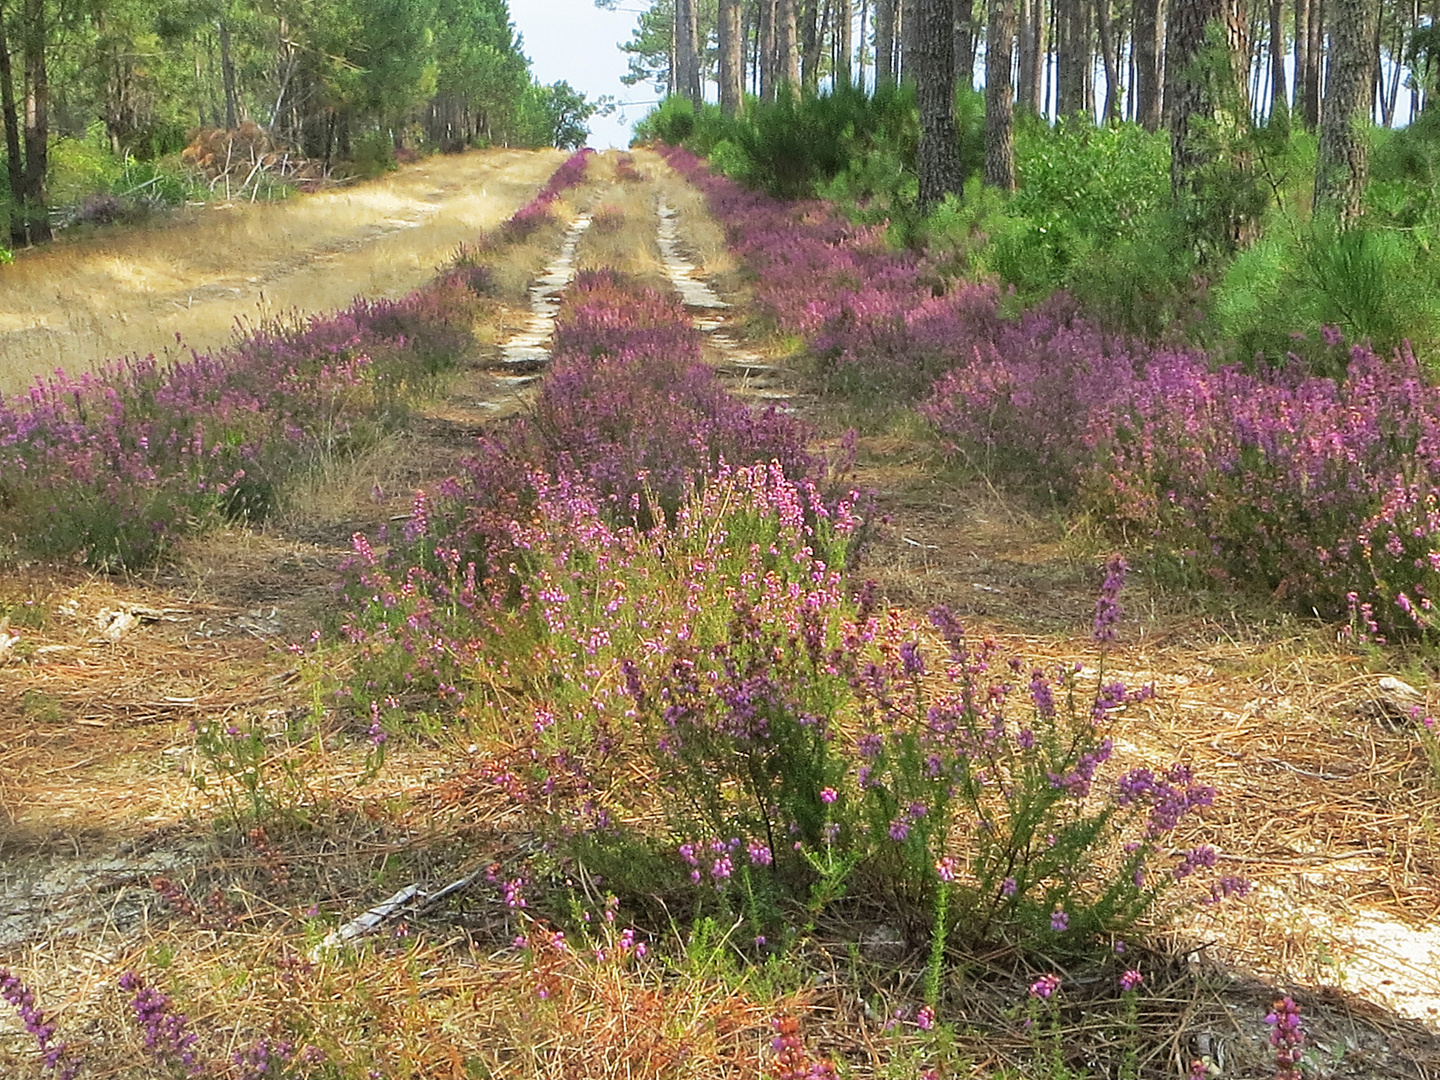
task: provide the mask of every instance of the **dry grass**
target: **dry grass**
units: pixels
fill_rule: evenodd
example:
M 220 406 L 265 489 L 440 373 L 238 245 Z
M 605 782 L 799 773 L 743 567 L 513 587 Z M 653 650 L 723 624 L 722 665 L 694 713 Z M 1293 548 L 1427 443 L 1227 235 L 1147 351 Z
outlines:
M 13 265 L 0 270 L 0 392 L 10 393 L 58 367 L 74 371 L 120 356 L 175 349 L 178 334 L 187 348 L 208 349 L 228 342 L 238 319 L 253 324 L 290 311 L 306 314 L 340 309 L 358 295 L 397 298 L 431 277 L 460 245 L 496 225 L 531 197 L 562 158 L 558 153 L 497 150 L 431 158 L 374 182 L 287 200 L 278 204 L 190 210 L 161 226 L 59 242 L 45 250 L 21 254 Z

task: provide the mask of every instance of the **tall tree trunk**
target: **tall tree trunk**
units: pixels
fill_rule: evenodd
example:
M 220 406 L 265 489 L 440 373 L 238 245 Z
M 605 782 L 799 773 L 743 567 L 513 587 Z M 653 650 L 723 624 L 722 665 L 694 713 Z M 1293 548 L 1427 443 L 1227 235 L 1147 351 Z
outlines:
M 778 0 L 776 11 L 776 43 L 779 73 L 779 81 L 786 84 L 791 94 L 798 94 L 801 87 L 799 45 L 797 30 L 796 7 L 798 0 Z
M 1309 69 L 1310 17 L 1311 4 L 1320 0 L 1293 0 L 1294 19 L 1293 30 L 1294 46 L 1293 83 L 1294 89 L 1293 114 L 1308 129 L 1308 92 L 1307 73 Z
M 1285 56 L 1286 52 L 1284 36 L 1283 0 L 1271 0 L 1269 16 L 1269 44 L 1271 97 L 1270 118 L 1271 122 L 1282 121 L 1288 125 L 1288 93 L 1285 69 Z
M 15 205 L 9 221 L 11 241 L 15 246 L 22 246 L 28 241 L 19 205 L 25 189 L 19 118 L 17 113 L 15 87 L 3 11 L 0 11 L 0 110 L 3 114 L 9 188 Z
M 853 81 L 854 40 L 853 33 L 854 12 L 852 0 L 834 0 L 834 13 L 836 43 L 835 84 L 840 87 L 849 87 Z
M 1096 0 L 1095 7 L 1098 33 L 1106 79 L 1106 93 L 1101 116 L 1106 124 L 1118 120 L 1121 95 L 1118 52 L 1113 32 L 1110 6 L 1111 0 Z
M 1040 108 L 1040 83 L 1038 79 L 1041 53 L 1039 31 L 1043 21 L 1043 0 L 1020 0 L 1018 14 L 1018 73 L 1017 106 L 1021 112 L 1030 115 L 1038 115 Z
M 1305 71 L 1305 103 L 1303 121 L 1306 130 L 1314 132 L 1318 129 L 1322 112 L 1322 71 L 1325 59 L 1323 41 L 1324 19 L 1324 0 L 1309 0 L 1307 15 L 1307 45 Z
M 896 16 L 898 0 L 874 0 L 875 21 L 874 46 L 875 79 L 877 88 L 894 85 L 898 76 L 895 64 L 896 40 Z
M 987 185 L 1009 191 L 1015 188 L 1014 123 L 1014 98 L 1011 72 L 1016 28 L 1016 0 L 989 0 L 985 69 L 985 153 L 984 180 Z
M 977 30 L 974 14 L 974 0 L 954 0 L 954 9 L 952 22 L 954 39 L 953 52 L 957 88 L 969 89 L 973 87 L 974 77 L 974 53 Z
M 1147 131 L 1157 131 L 1161 125 L 1163 106 L 1162 51 L 1161 44 L 1164 21 L 1161 15 L 1162 0 L 1135 0 L 1134 11 L 1135 117 Z
M 1239 8 L 1240 0 L 1172 0 L 1168 19 L 1166 67 L 1167 75 L 1166 95 L 1172 148 L 1172 189 L 1179 203 L 1203 202 L 1202 179 L 1204 168 L 1212 162 L 1211 150 L 1192 138 L 1192 123 L 1198 119 L 1214 119 L 1217 109 L 1230 101 L 1244 102 L 1244 73 L 1240 70 L 1249 54 L 1245 41 L 1245 25 Z M 1195 237 L 1208 245 L 1233 246 L 1241 240 L 1246 223 L 1236 220 L 1226 222 L 1199 220 L 1196 225 L 1208 234 Z M 1207 26 L 1218 23 L 1224 30 L 1228 46 L 1228 67 L 1219 71 L 1207 68 L 1200 55 L 1206 44 Z M 1242 170 L 1248 163 L 1237 159 L 1235 166 Z
M 1057 115 L 1063 117 L 1080 115 L 1086 108 L 1087 69 L 1090 57 L 1085 17 L 1088 7 L 1086 0 L 1054 0 L 1056 19 Z
M 25 154 L 24 200 L 28 234 L 32 244 L 51 239 L 46 192 L 46 177 L 48 165 L 49 93 L 46 48 L 48 33 L 46 22 L 45 0 L 25 0 L 24 37 L 22 47 L 25 70 L 26 94 L 26 110 L 24 130 Z
M 897 7 L 896 56 L 895 65 L 897 81 L 902 81 L 914 78 L 913 61 L 917 21 L 915 0 L 899 0 Z M 953 45 L 952 47 L 952 68 L 953 66 Z M 953 35 L 953 23 L 951 29 Z
M 759 0 L 759 21 L 758 32 L 760 97 L 765 101 L 774 101 L 776 96 L 777 71 L 776 66 L 776 19 L 778 0 Z
M 723 114 L 728 117 L 736 116 L 743 108 L 743 88 L 744 82 L 740 0 L 720 0 L 718 12 L 719 90 L 720 103 Z
M 1330 32 L 1331 52 L 1319 136 L 1314 197 L 1316 215 L 1336 215 L 1342 226 L 1348 226 L 1359 216 L 1368 168 L 1368 108 L 1373 80 L 1373 41 L 1379 14 L 1379 0 L 1332 0 L 1334 11 Z
M 858 84 L 863 89 L 866 85 L 867 24 L 869 16 L 869 0 L 860 0 L 858 33 L 859 41 L 856 57 Z
M 698 107 L 702 102 L 699 55 L 698 50 L 698 0 L 675 0 L 675 18 L 676 38 L 675 45 L 676 89 Z
M 948 194 L 960 195 L 963 187 L 954 104 L 953 0 L 918 0 L 915 11 L 916 27 L 911 62 L 919 106 L 921 130 L 917 158 L 920 207 L 928 212 Z
M 817 90 L 821 55 L 827 26 L 828 10 L 824 0 L 804 0 L 800 15 L 801 84 L 807 92 L 813 93 Z

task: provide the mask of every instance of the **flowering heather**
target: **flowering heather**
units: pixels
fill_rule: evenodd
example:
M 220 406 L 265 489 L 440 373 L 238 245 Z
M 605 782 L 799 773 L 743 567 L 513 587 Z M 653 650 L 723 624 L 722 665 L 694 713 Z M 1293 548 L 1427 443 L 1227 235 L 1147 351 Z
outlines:
M 270 509 L 278 483 L 313 460 L 361 445 L 403 414 L 404 402 L 423 382 L 451 365 L 469 343 L 476 267 L 461 267 L 401 300 L 357 301 L 344 311 L 250 333 L 227 349 L 175 359 L 129 358 L 74 377 L 61 372 L 0 403 L 0 530 L 11 531 L 30 549 L 49 556 L 79 551 L 95 566 L 131 565 L 149 560 L 169 540 L 221 516 L 261 517 Z M 583 175 L 586 157 L 581 153 L 565 163 L 531 205 L 542 211 Z
M 36 1006 L 34 993 L 6 968 L 0 966 L 0 997 L 15 1009 L 27 1032 L 34 1037 L 41 1056 L 42 1068 L 61 1080 L 73 1080 L 78 1071 L 80 1063 L 78 1059 L 67 1054 L 67 1044 L 55 1041 L 57 1025 Z
M 189 1021 L 186 1015 L 175 1010 L 168 996 L 149 986 L 133 972 L 126 972 L 119 980 L 120 989 L 133 993 L 131 1004 L 137 1023 L 142 1030 L 145 1047 L 159 1064 L 181 1066 L 188 1075 L 198 1075 L 201 1069 L 196 1050 L 199 1036 L 188 1030 Z
M 862 387 L 885 386 L 918 394 L 941 375 L 921 410 L 944 438 L 982 462 L 1016 471 L 1025 483 L 1075 501 L 1126 536 L 1147 536 L 1227 579 L 1264 588 L 1297 605 L 1343 616 L 1350 591 L 1369 604 L 1379 629 L 1423 634 L 1434 629 L 1440 570 L 1440 388 L 1430 385 L 1408 348 L 1386 357 L 1356 346 L 1340 379 L 1311 376 L 1297 357 L 1279 368 L 1216 367 L 1204 352 L 1146 344 L 1104 332 L 1061 293 L 1014 319 L 1001 318 L 999 292 L 989 285 L 941 282 L 922 257 L 887 249 L 880 234 L 847 225 L 824 203 L 783 204 L 708 173 L 698 157 L 672 149 L 670 164 L 706 192 L 734 247 L 757 277 L 756 296 L 782 330 L 801 335 L 835 373 Z
M 677 299 L 631 285 L 610 271 L 580 273 L 557 320 L 551 361 L 532 420 L 525 432 L 531 451 L 549 469 L 582 477 L 626 519 L 643 490 L 671 513 L 692 483 L 701 482 L 724 462 L 737 466 L 776 461 L 793 480 L 816 475 L 819 466 L 804 449 L 811 434 L 804 424 L 772 408 L 757 412 L 726 391 L 700 354 L 700 337 Z
M 1275 1052 L 1275 1080 L 1301 1080 L 1300 1063 L 1303 1057 L 1304 1036 L 1299 1007 L 1288 995 L 1275 1002 L 1272 1010 L 1265 1018 L 1266 1025 L 1270 1027 L 1269 1041 Z
M 509 218 L 501 227 L 500 234 L 503 239 L 513 241 L 524 239 L 530 235 L 544 222 L 548 220 L 551 208 L 563 192 L 576 186 L 583 181 L 590 157 L 595 153 L 591 148 L 584 148 L 569 157 L 555 172 L 541 191 L 528 203 Z

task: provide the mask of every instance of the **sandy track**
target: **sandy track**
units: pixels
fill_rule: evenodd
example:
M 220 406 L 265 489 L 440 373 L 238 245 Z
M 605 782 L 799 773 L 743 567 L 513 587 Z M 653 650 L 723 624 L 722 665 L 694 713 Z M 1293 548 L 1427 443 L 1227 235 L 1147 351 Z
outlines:
M 562 159 L 556 151 L 496 150 L 429 159 L 376 182 L 265 206 L 238 205 L 189 211 L 162 226 L 62 241 L 46 250 L 19 256 L 13 266 L 0 268 L 0 393 L 14 393 L 38 375 L 62 368 L 73 372 L 118 356 L 174 350 L 178 333 L 187 348 L 205 350 L 228 342 L 238 321 L 250 323 L 290 312 L 309 313 L 340 308 L 357 296 L 394 298 L 427 280 L 459 244 L 498 224 L 531 197 Z

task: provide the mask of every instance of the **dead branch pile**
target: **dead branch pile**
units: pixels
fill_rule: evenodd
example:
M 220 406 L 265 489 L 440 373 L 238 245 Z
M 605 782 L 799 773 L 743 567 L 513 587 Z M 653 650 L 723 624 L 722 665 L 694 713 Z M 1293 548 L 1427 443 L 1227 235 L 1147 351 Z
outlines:
M 308 158 L 274 142 L 266 131 L 253 121 L 245 121 L 237 129 L 207 128 L 198 130 L 182 154 L 182 161 L 202 174 L 208 181 L 211 192 L 225 191 L 225 199 L 249 197 L 253 202 L 263 185 L 286 184 L 309 188 L 325 178 L 325 170 L 322 161 Z

